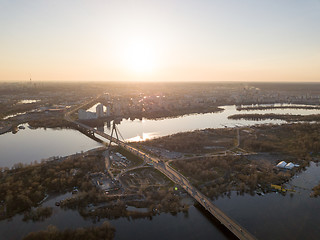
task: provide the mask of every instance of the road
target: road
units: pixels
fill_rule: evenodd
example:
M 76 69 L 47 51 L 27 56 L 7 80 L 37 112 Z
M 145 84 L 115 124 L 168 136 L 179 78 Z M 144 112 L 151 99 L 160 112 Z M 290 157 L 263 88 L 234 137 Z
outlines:
M 70 117 L 69 115 L 81 107 L 79 107 L 65 115 L 65 119 L 74 123 L 83 128 L 109 140 L 114 142 L 137 156 L 142 158 L 146 163 L 152 163 L 154 167 L 165 175 L 174 182 L 179 185 L 184 189 L 200 204 L 218 220 L 222 224 L 232 232 L 236 236 L 240 239 L 257 239 L 238 223 L 227 215 L 212 203 L 210 199 L 203 194 L 189 182 L 187 178 L 180 173 L 175 170 L 166 163 L 157 158 L 151 156 L 138 149 L 131 146 L 126 143 L 111 136 L 103 132 L 97 130 L 84 124 L 74 121 Z

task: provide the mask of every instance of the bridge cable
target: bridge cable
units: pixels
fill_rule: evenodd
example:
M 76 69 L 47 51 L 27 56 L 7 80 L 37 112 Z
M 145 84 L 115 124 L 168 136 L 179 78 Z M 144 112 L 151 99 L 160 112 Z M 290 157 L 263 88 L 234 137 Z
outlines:
M 123 141 L 123 142 L 127 142 L 126 141 L 123 137 L 121 133 L 117 127 L 116 130 L 119 134 Z M 115 127 L 116 127 L 116 126 L 115 125 Z

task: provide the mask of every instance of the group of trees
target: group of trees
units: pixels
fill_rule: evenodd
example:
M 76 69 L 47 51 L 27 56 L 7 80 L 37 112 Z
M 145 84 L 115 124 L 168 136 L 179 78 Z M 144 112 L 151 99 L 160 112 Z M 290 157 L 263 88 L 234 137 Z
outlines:
M 152 146 L 163 148 L 172 151 L 194 154 L 205 153 L 209 151 L 204 148 L 207 146 L 212 146 L 219 147 L 219 152 L 222 149 L 228 149 L 234 145 L 234 141 L 236 137 L 236 131 L 231 129 L 206 129 L 204 130 L 198 130 L 191 132 L 185 132 L 154 139 L 143 142 L 143 145 Z M 215 151 L 211 149 L 210 152 Z
M 74 124 L 65 120 L 62 114 L 58 115 L 52 116 L 48 116 L 43 118 L 39 117 L 38 119 L 28 121 L 28 124 L 32 127 L 37 128 L 41 127 L 56 128 L 62 128 L 62 127 L 66 128 L 70 128 L 74 127 Z
M 103 170 L 104 162 L 99 154 L 84 157 L 82 154 L 77 155 L 73 155 L 64 160 L 57 160 L 24 166 L 20 165 L 17 168 L 5 170 L 0 172 L 0 200 L 4 206 L 0 214 L 1 218 L 6 218 L 20 212 L 37 206 L 45 196 L 46 194 L 57 193 L 63 193 L 71 190 L 76 186 L 82 191 L 89 191 L 94 188 L 94 187 L 87 178 L 87 173 L 90 171 L 94 172 Z
M 47 218 L 48 218 L 52 215 L 53 211 L 53 208 L 51 207 L 39 207 L 34 210 L 31 210 L 27 212 L 25 212 L 24 216 L 23 221 L 28 221 L 30 220 L 35 222 L 36 221 L 42 221 Z
M 108 205 L 104 205 L 99 207 L 96 207 L 93 212 L 89 210 L 84 208 L 79 209 L 79 213 L 85 218 L 90 218 L 94 220 L 98 219 L 99 220 L 105 218 L 112 219 L 116 219 L 121 217 L 125 217 L 129 216 L 127 211 L 125 202 L 119 199 L 113 201 L 109 198 Z
M 146 196 L 146 201 L 150 204 L 149 206 L 149 210 L 156 209 L 160 212 L 169 212 L 174 213 L 182 211 L 186 211 L 188 208 L 186 205 L 181 203 L 181 197 L 172 189 L 174 188 L 164 188 L 156 189 L 156 192 L 154 188 L 149 188 L 144 191 L 144 195 Z
M 307 122 L 316 121 L 320 121 L 320 116 L 319 114 L 309 115 L 300 115 L 282 114 L 278 114 L 270 113 L 268 114 L 238 114 L 232 115 L 227 118 L 232 119 L 241 119 L 258 121 L 263 120 L 269 119 L 274 120 L 284 120 L 288 122 L 292 122 L 303 121 Z
M 156 111 L 145 111 L 140 114 L 141 115 L 136 115 L 135 118 L 140 118 L 144 117 L 149 119 L 168 118 L 172 118 L 185 115 L 188 114 L 202 113 L 217 112 L 223 111 L 224 109 L 214 106 L 208 104 L 207 106 L 198 107 L 194 107 L 186 106 L 187 107 L 178 106 L 178 104 L 175 108 L 174 105 L 172 105 L 174 108 L 169 110 L 164 108 L 160 110 Z
M 152 217 L 159 212 L 168 212 L 175 213 L 188 210 L 188 206 L 182 203 L 179 194 L 174 191 L 172 187 L 141 187 L 136 191 L 136 196 L 126 196 L 126 194 L 120 197 L 118 196 L 107 195 L 98 190 L 85 193 L 80 193 L 61 202 L 61 207 L 67 209 L 77 209 L 82 217 L 91 219 L 94 221 L 105 218 L 112 219 L 116 219 L 121 217 L 140 218 Z M 145 208 L 149 211 L 144 212 L 133 210 L 128 210 L 126 206 L 134 206 L 138 208 Z M 93 208 L 87 208 L 91 203 Z
M 291 172 L 280 172 L 274 171 L 272 164 L 264 161 L 258 164 L 259 163 L 249 160 L 243 156 L 224 156 L 222 157 L 209 157 L 205 159 L 204 158 L 196 160 L 181 160 L 173 162 L 172 165 L 186 176 L 191 177 L 193 184 L 201 190 L 205 194 L 210 197 L 217 197 L 233 190 L 238 191 L 241 193 L 248 192 L 252 192 L 257 189 L 259 185 L 267 191 L 271 183 L 276 184 L 280 184 L 288 180 L 291 176 Z
M 23 240 L 45 240 L 49 239 L 70 240 L 77 240 L 81 239 L 92 240 L 106 240 L 113 239 L 115 234 L 115 229 L 111 226 L 109 222 L 103 222 L 103 224 L 99 226 L 94 226 L 86 228 L 70 229 L 65 230 L 61 231 L 59 230 L 54 226 L 50 225 L 46 230 L 37 232 L 33 232 L 29 233 L 26 237 L 23 238 Z
M 248 150 L 257 152 L 261 151 L 266 152 L 280 152 L 285 154 L 296 158 L 295 162 L 305 167 L 311 160 L 316 160 L 316 158 L 312 158 L 312 156 L 317 155 L 320 151 L 320 124 L 299 123 L 295 124 L 285 124 L 277 126 L 264 126 L 254 127 L 255 133 L 244 137 L 242 136 L 241 147 Z
M 109 197 L 102 191 L 96 188 L 91 188 L 90 190 L 84 191 L 81 192 L 76 195 L 61 201 L 61 207 L 67 209 L 75 209 L 79 210 L 84 209 L 90 204 L 92 204 L 96 205 L 104 202 L 111 201 L 114 199 Z M 94 186 L 91 183 L 90 186 Z
M 250 107 L 242 106 L 237 106 L 237 111 L 241 111 L 243 110 L 247 111 L 254 110 L 261 110 L 278 109 L 312 109 L 310 110 L 316 109 L 320 109 L 320 107 L 318 106 L 311 106 L 313 105 L 307 106 L 298 106 L 300 105 L 292 106 L 285 106 L 287 105 L 281 106 L 283 105 L 277 106 L 268 106 L 262 105 L 264 106 L 248 106 Z
M 311 189 L 314 191 L 311 193 L 311 197 L 316 197 L 320 196 L 320 184 L 318 185 Z
M 24 112 L 26 112 L 34 109 L 40 106 L 44 102 L 35 102 L 31 103 L 17 104 L 17 101 L 11 101 L 11 104 L 2 104 L 0 107 L 1 111 L 0 112 L 0 118 L 5 116 L 8 115 Z

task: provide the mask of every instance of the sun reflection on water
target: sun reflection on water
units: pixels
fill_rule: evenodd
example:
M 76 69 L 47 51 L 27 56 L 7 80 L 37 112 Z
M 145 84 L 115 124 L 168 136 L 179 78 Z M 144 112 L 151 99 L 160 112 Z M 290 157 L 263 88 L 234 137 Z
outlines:
M 132 142 L 143 141 L 155 138 L 159 136 L 159 132 L 152 132 L 148 133 L 142 133 L 142 136 L 138 135 L 134 137 L 127 139 L 128 142 Z

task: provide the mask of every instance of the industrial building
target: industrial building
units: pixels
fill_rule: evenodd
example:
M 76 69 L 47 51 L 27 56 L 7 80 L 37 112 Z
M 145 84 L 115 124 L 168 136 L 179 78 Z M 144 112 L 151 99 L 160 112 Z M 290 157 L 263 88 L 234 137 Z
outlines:
M 299 167 L 299 165 L 295 164 L 291 163 L 293 162 L 287 163 L 284 161 L 282 161 L 278 163 L 277 166 L 279 168 L 284 169 L 288 169 L 290 170 L 294 168 L 295 167 Z
M 284 161 L 282 161 L 278 163 L 277 166 L 279 168 L 286 168 L 284 167 L 288 164 Z
M 97 105 L 96 108 L 96 114 L 97 118 L 99 118 L 104 117 L 104 111 L 103 107 L 104 109 L 103 103 L 102 105 L 101 103 Z
M 96 119 L 97 117 L 96 113 L 85 111 L 87 110 L 81 109 L 78 112 L 78 118 L 79 120 L 83 120 Z
M 81 120 L 97 119 L 98 118 L 108 117 L 111 116 L 111 108 L 108 104 L 108 107 L 106 107 L 106 113 L 104 110 L 105 106 L 103 104 L 99 103 L 96 107 L 96 113 L 84 110 L 85 109 L 80 109 L 78 112 L 78 119 Z

